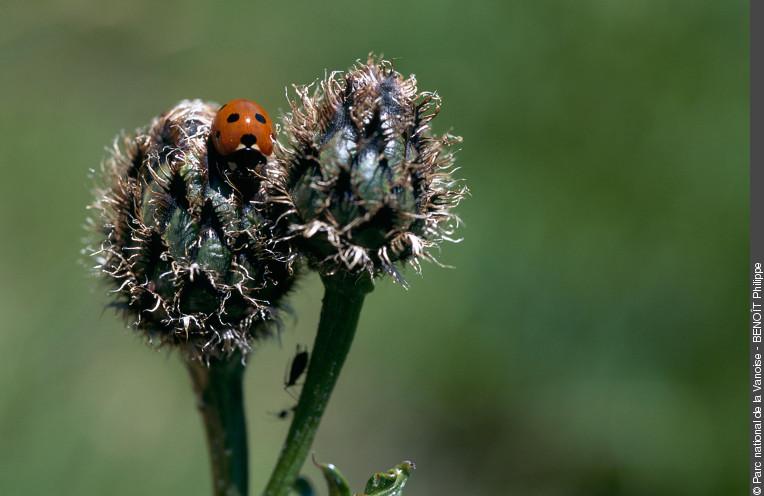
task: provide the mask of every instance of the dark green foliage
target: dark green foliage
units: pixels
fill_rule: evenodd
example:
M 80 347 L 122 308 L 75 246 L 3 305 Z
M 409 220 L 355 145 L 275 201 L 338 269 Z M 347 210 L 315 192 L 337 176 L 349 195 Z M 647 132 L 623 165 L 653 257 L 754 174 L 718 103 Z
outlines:
M 402 496 L 404 488 L 415 467 L 413 462 L 405 461 L 385 472 L 377 472 L 368 480 L 363 493 L 353 493 L 357 496 Z M 329 489 L 329 496 L 352 496 L 349 486 L 344 477 L 334 464 L 324 464 L 316 463 L 317 467 L 321 470 L 323 474 Z

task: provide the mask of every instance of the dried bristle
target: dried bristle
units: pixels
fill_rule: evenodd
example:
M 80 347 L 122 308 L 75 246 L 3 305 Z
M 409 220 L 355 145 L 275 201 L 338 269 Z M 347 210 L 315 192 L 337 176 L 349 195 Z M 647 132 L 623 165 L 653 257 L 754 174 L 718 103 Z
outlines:
M 293 283 L 289 253 L 276 253 L 271 242 L 270 225 L 264 218 L 265 189 L 261 186 L 245 198 L 226 171 L 207 163 L 207 136 L 218 105 L 195 100 L 184 101 L 154 120 L 150 125 L 116 141 L 107 160 L 101 166 L 101 187 L 96 188 L 94 208 L 100 216 L 90 223 L 99 229 L 100 246 L 92 252 L 98 261 L 97 269 L 114 285 L 117 306 L 124 309 L 132 324 L 145 332 L 151 341 L 180 346 L 194 358 L 204 358 L 237 350 L 247 353 L 252 339 L 266 335 L 275 319 L 279 302 Z M 265 177 L 274 174 L 270 181 L 278 181 L 278 170 L 266 165 L 253 180 L 262 185 Z
M 402 282 L 394 263 L 405 260 L 419 270 L 419 259 L 434 260 L 431 250 L 442 240 L 454 240 L 452 235 L 459 222 L 452 210 L 468 191 L 461 181 L 453 178 L 454 157 L 450 147 L 462 139 L 449 135 L 436 136 L 431 133 L 430 123 L 438 114 L 441 99 L 434 93 L 418 92 L 415 76 L 405 78 L 394 70 L 390 62 L 370 57 L 366 63 L 359 63 L 346 74 L 335 72 L 316 84 L 295 87 L 296 99 L 290 101 L 291 111 L 283 121 L 289 145 L 276 149 L 277 163 L 288 176 L 274 187 L 280 192 L 275 199 L 288 205 L 287 236 L 300 240 L 313 265 L 326 272 L 345 270 L 389 273 Z

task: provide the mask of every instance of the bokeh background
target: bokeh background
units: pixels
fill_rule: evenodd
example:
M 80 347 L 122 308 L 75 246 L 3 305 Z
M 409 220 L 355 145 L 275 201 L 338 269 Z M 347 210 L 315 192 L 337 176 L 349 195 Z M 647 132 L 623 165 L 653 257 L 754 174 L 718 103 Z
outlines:
M 205 495 L 210 491 L 205 444 L 186 372 L 175 354 L 150 350 L 107 309 L 105 292 L 78 263 L 89 192 L 88 169 L 97 167 L 116 132 L 137 127 L 182 98 L 255 98 L 277 115 L 286 108 L 284 88 L 344 68 L 373 50 L 394 59 L 400 72 L 417 74 L 421 89 L 438 90 L 445 103 L 435 128 L 464 136 L 459 162 L 473 194 L 461 207 L 464 243 L 444 247 L 440 258 L 455 270 L 426 266 L 421 278 L 410 272 L 411 290 L 381 281 L 364 309 L 358 336 L 314 447 L 319 460 L 336 463 L 359 491 L 370 473 L 412 458 L 419 466 L 408 487 L 410 495 L 741 495 L 747 486 L 746 359 L 748 178 L 748 26 L 746 1 L 479 1 L 193 2 L 133 0 L 129 2 L 0 0 L 0 495 Z M 270 414 L 293 403 L 280 389 L 285 365 L 297 343 L 311 344 L 321 299 L 320 281 L 309 276 L 291 301 L 297 317 L 288 321 L 281 340 L 261 344 L 251 361 L 246 382 L 253 494 L 264 484 L 288 426 Z M 305 472 L 315 479 L 319 474 L 309 463 Z

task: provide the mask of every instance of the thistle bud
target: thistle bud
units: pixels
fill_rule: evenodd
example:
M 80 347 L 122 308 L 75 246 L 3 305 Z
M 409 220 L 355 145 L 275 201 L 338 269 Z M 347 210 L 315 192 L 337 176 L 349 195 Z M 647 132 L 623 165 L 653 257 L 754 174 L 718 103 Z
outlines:
M 366 64 L 359 63 L 346 74 L 333 73 L 316 85 L 296 86 L 297 101 L 290 101 L 291 111 L 283 121 L 289 145 L 277 148 L 276 163 L 283 171 L 284 181 L 275 186 L 281 193 L 279 200 L 288 205 L 287 234 L 307 256 L 312 265 L 327 274 L 341 270 L 391 274 L 402 283 L 394 263 L 407 261 L 418 270 L 420 258 L 434 260 L 430 250 L 442 240 L 450 240 L 459 220 L 452 212 L 467 190 L 452 177 L 454 158 L 450 146 L 462 140 L 448 134 L 437 136 L 431 132 L 430 125 L 440 109 L 440 99 L 435 93 L 418 92 L 415 76 L 405 78 L 394 70 L 390 62 L 370 57 Z
M 292 285 L 293 277 L 284 258 L 272 250 L 268 223 L 262 213 L 265 201 L 264 178 L 273 171 L 264 161 L 250 164 L 251 168 L 237 168 L 214 158 L 208 136 L 218 106 L 196 100 L 182 102 L 133 135 L 124 137 L 120 146 L 117 141 L 101 168 L 101 186 L 96 189 L 94 208 L 99 215 L 90 222 L 98 233 L 100 247 L 92 251 L 98 261 L 97 270 L 114 285 L 115 306 L 123 309 L 135 327 L 143 330 L 152 341 L 181 346 L 193 358 L 205 358 L 235 351 L 248 352 L 251 339 L 268 334 L 268 323 L 275 321 L 279 301 Z

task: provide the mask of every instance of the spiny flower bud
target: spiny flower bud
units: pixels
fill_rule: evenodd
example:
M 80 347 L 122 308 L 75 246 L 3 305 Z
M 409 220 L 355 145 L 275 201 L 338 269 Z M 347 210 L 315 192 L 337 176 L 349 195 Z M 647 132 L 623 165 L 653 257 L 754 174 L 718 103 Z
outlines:
M 281 193 L 279 200 L 288 205 L 288 234 L 307 255 L 312 265 L 329 274 L 338 270 L 365 271 L 375 275 L 384 271 L 403 281 L 395 266 L 395 262 L 407 261 L 418 270 L 420 258 L 435 260 L 429 250 L 443 240 L 449 240 L 459 221 L 452 211 L 466 193 L 466 188 L 452 177 L 454 158 L 449 146 L 462 140 L 450 135 L 435 136 L 431 133 L 430 123 L 440 109 L 440 98 L 434 93 L 418 92 L 415 76 L 404 78 L 390 63 L 370 56 L 366 64 L 359 63 L 344 75 L 332 73 L 312 89 L 312 85 L 295 87 L 299 101 L 290 101 L 291 111 L 283 120 L 289 146 L 277 148 L 276 162 L 284 171 L 285 181 L 277 186 Z
M 208 136 L 218 106 L 195 100 L 182 102 L 133 135 L 124 137 L 120 147 L 116 141 L 108 159 L 102 164 L 101 187 L 96 188 L 93 207 L 100 216 L 89 221 L 98 233 L 100 247 L 92 252 L 98 261 L 97 269 L 115 286 L 116 306 L 123 309 L 135 327 L 142 329 L 151 340 L 181 346 L 192 358 L 207 357 L 235 351 L 248 352 L 251 339 L 268 333 L 267 323 L 275 320 L 278 303 L 292 285 L 293 277 L 285 260 L 271 249 L 269 226 L 263 215 L 265 176 L 276 172 L 261 160 L 241 167 L 223 161 L 213 153 Z

